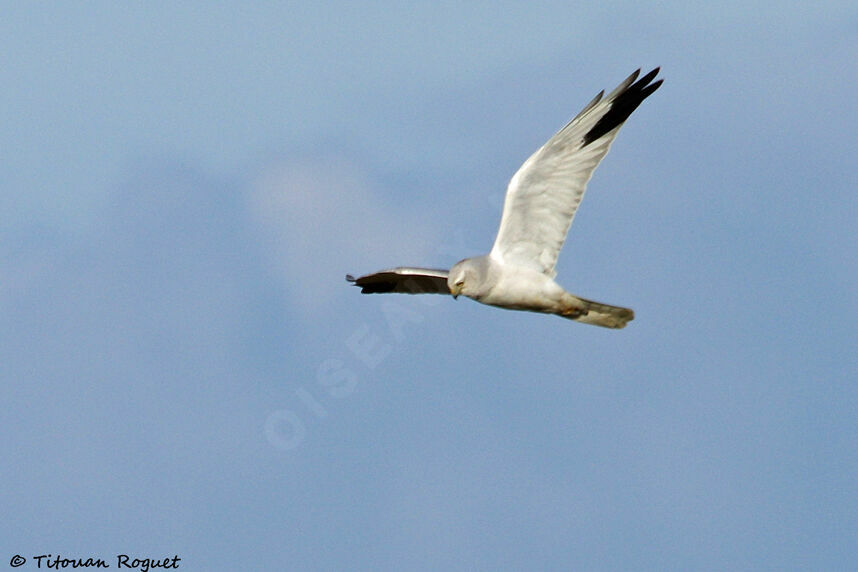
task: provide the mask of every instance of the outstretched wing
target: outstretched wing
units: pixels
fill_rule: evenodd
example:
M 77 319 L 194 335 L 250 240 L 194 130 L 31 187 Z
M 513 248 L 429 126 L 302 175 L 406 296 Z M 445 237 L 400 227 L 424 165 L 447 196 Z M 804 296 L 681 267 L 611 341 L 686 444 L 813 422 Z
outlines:
M 662 84 L 662 80 L 651 83 L 659 71 L 658 67 L 637 81 L 640 69 L 631 75 L 605 98 L 602 91 L 571 121 L 530 157 L 513 176 L 508 186 L 501 223 L 491 254 L 497 260 L 534 268 L 552 277 L 558 256 L 587 184 L 597 166 L 608 151 L 621 126 L 634 110 Z
M 361 287 L 361 293 L 367 294 L 374 293 L 440 294 L 450 294 L 447 282 L 448 270 L 399 267 L 394 269 L 381 271 L 356 278 L 350 275 L 345 276 L 347 280 L 357 286 Z

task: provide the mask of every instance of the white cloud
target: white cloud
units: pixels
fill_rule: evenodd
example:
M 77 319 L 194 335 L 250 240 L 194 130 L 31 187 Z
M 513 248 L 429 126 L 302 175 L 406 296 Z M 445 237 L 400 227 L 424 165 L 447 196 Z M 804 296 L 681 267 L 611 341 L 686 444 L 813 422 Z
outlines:
M 404 199 L 401 207 L 387 203 L 367 172 L 347 160 L 326 158 L 308 160 L 292 160 L 267 166 L 252 184 L 248 199 L 252 219 L 261 232 L 271 267 L 280 277 L 296 308 L 309 318 L 329 308 L 347 292 L 345 273 L 359 274 L 400 265 L 430 265 L 439 258 L 439 238 L 445 231 L 442 222 L 432 219 L 430 213 L 407 208 L 410 201 Z

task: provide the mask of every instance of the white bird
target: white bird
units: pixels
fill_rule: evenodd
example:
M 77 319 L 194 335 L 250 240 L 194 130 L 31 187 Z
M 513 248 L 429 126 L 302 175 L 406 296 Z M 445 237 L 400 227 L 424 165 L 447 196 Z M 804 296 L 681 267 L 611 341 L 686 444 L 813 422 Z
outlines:
M 346 279 L 360 287 L 362 293 L 382 293 L 393 292 L 414 294 L 429 293 L 463 295 L 482 303 L 503 308 L 554 314 L 581 322 L 611 328 L 622 328 L 635 316 L 631 309 L 609 305 L 581 298 L 565 291 L 554 279 L 556 261 L 592 173 L 607 153 L 620 128 L 633 111 L 650 95 L 661 86 L 663 79 L 653 82 L 659 71 L 658 67 L 638 80 L 639 68 L 605 98 L 603 90 L 573 119 L 530 157 L 517 171 L 508 185 L 500 228 L 490 254 L 461 260 L 448 270 L 402 267 L 381 271 L 355 278 L 347 274 Z

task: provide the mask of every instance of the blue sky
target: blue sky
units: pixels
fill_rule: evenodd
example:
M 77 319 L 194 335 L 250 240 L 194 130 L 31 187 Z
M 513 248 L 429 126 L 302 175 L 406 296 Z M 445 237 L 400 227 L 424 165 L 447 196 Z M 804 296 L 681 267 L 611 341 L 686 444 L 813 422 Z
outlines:
M 231 8 L 190 3 L 45 7 L 6 6 L 0 26 L 0 111 L 4 128 L 0 134 L 0 373 L 3 387 L 0 556 L 54 554 L 71 557 L 182 556 L 182 569 L 845 569 L 858 567 L 858 325 L 858 220 L 855 93 L 858 77 L 858 10 L 853 3 L 800 4 L 731 2 L 720 6 L 544 3 L 395 6 L 369 3 L 267 4 Z M 636 320 L 620 332 L 438 297 L 360 296 L 343 277 L 398 265 L 447 266 L 489 249 L 497 227 L 506 182 L 523 160 L 600 91 L 613 87 L 635 69 L 659 66 L 666 83 L 632 116 L 593 179 L 558 264 L 558 282 L 583 296 L 635 308 Z

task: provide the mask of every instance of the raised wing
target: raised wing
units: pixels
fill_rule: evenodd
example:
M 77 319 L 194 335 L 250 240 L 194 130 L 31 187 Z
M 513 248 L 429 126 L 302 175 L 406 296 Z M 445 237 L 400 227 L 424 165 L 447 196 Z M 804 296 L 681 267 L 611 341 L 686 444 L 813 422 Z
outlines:
M 606 97 L 602 91 L 571 121 L 530 157 L 513 176 L 508 186 L 500 228 L 491 252 L 492 258 L 522 266 L 529 265 L 553 278 L 556 273 L 554 269 L 569 228 L 594 170 L 608 151 L 621 126 L 634 110 L 662 84 L 662 80 L 651 83 L 660 71 L 656 68 L 636 82 L 640 69 L 631 75 Z
M 448 270 L 399 267 L 394 269 L 381 271 L 356 278 L 350 275 L 345 276 L 347 280 L 357 286 L 361 287 L 361 293 L 367 294 L 374 293 L 440 294 L 450 294 L 447 282 Z

